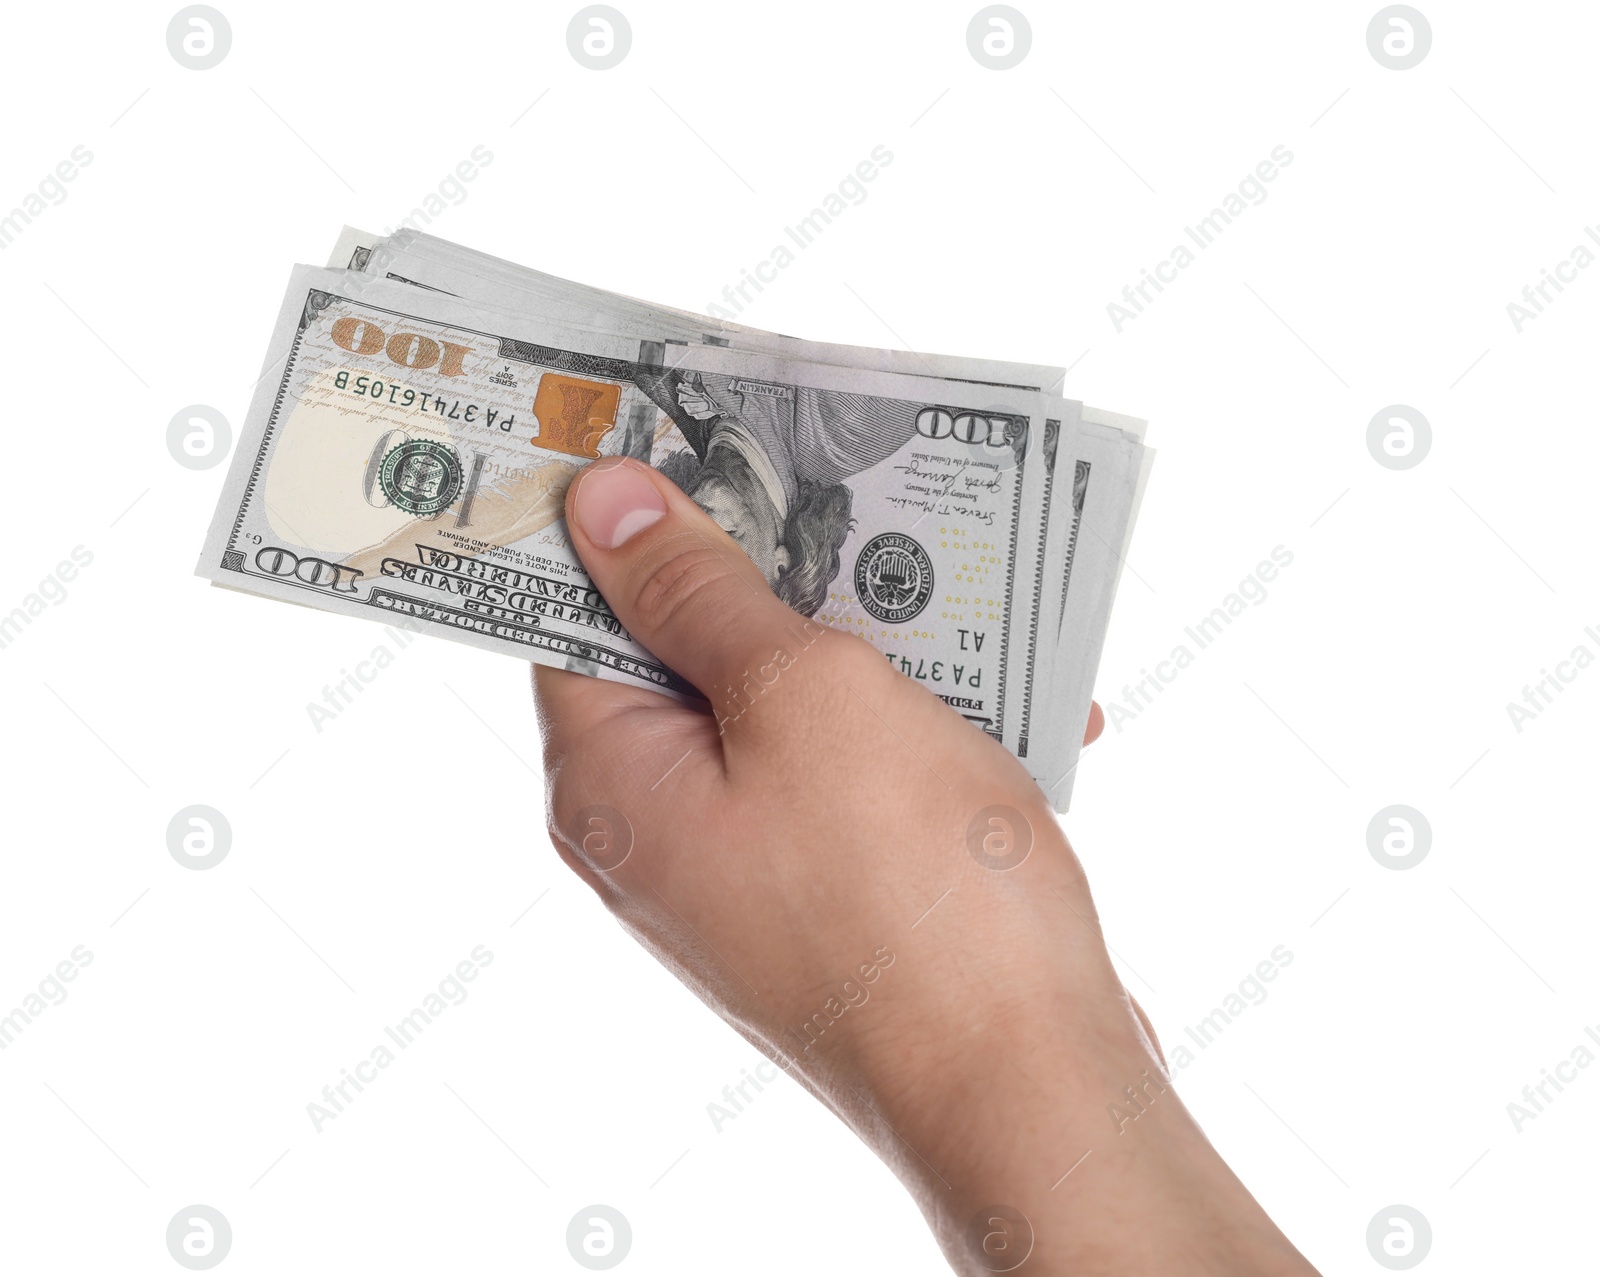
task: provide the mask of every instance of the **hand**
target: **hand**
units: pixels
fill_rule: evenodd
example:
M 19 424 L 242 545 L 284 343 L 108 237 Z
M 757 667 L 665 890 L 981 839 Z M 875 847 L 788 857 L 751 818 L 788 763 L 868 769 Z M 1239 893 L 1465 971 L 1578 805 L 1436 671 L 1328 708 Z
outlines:
M 1082 870 L 1041 792 L 1018 761 L 857 638 L 805 619 L 782 605 L 729 537 L 660 474 L 631 460 L 593 464 L 567 492 L 568 529 L 584 565 L 620 619 L 644 646 L 708 695 L 709 711 L 679 704 L 653 692 L 538 666 L 534 671 L 544 748 L 551 838 L 567 863 L 596 890 L 626 928 L 732 1026 L 828 1105 L 890 1164 L 919 1202 L 951 1263 L 961 1273 L 991 1272 L 1031 1234 L 1029 1273 L 1311 1272 L 1209 1146 L 1170 1087 L 1151 1030 L 1112 968 Z M 1133 1087 L 1144 1099 L 1140 1120 L 1120 1126 L 1110 1115 Z M 1029 1222 L 992 1224 L 995 1202 Z M 1062 1175 L 1088 1149 L 1096 1150 L 1063 1182 Z M 1009 850 L 1013 868 L 986 868 Z M 1097 708 L 1085 740 L 1101 730 Z

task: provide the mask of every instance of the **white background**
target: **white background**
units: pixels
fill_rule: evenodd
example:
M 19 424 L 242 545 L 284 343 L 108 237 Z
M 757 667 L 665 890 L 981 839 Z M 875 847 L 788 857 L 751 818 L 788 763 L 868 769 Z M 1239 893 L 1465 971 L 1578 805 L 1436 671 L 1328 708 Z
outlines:
M 20 605 L 77 545 L 94 560 L 0 655 L 7 730 L 0 1012 L 19 1004 L 79 944 L 94 960 L 0 1055 L 0 1262 L 12 1273 L 177 1273 L 162 1238 L 180 1206 L 211 1204 L 235 1231 L 223 1272 L 578 1272 L 563 1241 L 570 1217 L 591 1202 L 621 1209 L 635 1233 L 624 1273 L 938 1273 L 943 1263 L 903 1190 L 832 1117 L 783 1079 L 718 1133 L 705 1108 L 760 1058 L 631 943 L 547 847 L 526 666 L 432 638 L 416 641 L 320 734 L 305 707 L 386 637 L 378 626 L 213 590 L 190 574 L 223 474 L 180 468 L 164 442 L 174 412 L 206 403 L 239 428 L 291 262 L 322 261 L 341 222 L 391 229 L 481 143 L 494 159 L 427 230 L 567 277 L 702 310 L 881 143 L 893 163 L 740 318 L 805 337 L 1072 364 L 1068 395 L 1147 418 L 1159 453 L 1097 686 L 1108 707 L 1280 544 L 1294 564 L 1150 706 L 1087 752 L 1066 828 L 1087 865 L 1124 976 L 1171 1048 L 1278 944 L 1294 962 L 1178 1079 L 1187 1103 L 1264 1206 L 1326 1274 L 1372 1274 L 1367 1221 L 1394 1202 L 1422 1211 L 1435 1235 L 1423 1272 L 1554 1272 L 1591 1266 L 1600 1067 L 1590 1067 L 1518 1132 L 1506 1108 L 1600 1024 L 1593 902 L 1596 665 L 1518 733 L 1505 708 L 1600 625 L 1593 557 L 1597 463 L 1593 377 L 1600 269 L 1587 269 L 1519 335 L 1505 308 L 1598 222 L 1594 7 L 1423 4 L 1434 45 L 1414 70 L 1380 67 L 1364 38 L 1376 3 L 1023 6 L 1034 45 L 1017 69 L 988 71 L 967 52 L 968 3 L 759 5 L 621 0 L 634 43 L 618 68 L 596 73 L 567 52 L 567 6 L 220 2 L 234 43 L 214 70 L 180 67 L 164 42 L 174 5 L 9 6 L 0 211 L 19 203 L 79 144 L 93 161 L 0 255 L 5 434 L 0 614 Z M 305 1109 L 479 944 L 495 955 L 469 993 L 319 1134 Z M 1293 165 L 1121 334 L 1105 309 L 1279 144 Z M 1396 872 L 1368 855 L 1367 821 L 1393 802 L 1421 809 L 1434 831 L 1426 861 Z M 1414 470 L 1385 470 L 1366 451 L 1367 422 L 1395 402 L 1427 416 L 1434 446 Z M 234 832 L 228 858 L 204 873 L 174 863 L 165 828 L 192 803 L 221 809 Z

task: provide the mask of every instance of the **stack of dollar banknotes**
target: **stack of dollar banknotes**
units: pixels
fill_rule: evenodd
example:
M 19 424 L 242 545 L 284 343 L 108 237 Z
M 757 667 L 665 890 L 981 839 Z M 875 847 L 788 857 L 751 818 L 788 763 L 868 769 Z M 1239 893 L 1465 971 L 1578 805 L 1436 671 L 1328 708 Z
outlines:
M 296 266 L 198 569 L 215 583 L 697 700 L 703 691 L 720 717 L 762 695 L 761 671 L 727 689 L 694 689 L 633 639 L 590 583 L 568 540 L 562 505 L 570 481 L 594 459 L 627 455 L 658 468 L 712 514 L 796 612 L 864 638 L 889 662 L 1020 758 L 1059 811 L 1069 800 L 1102 647 L 1150 463 L 1143 422 L 1062 398 L 1063 368 L 808 341 L 653 304 L 559 278 L 413 231 L 375 237 L 346 228 L 327 268 Z

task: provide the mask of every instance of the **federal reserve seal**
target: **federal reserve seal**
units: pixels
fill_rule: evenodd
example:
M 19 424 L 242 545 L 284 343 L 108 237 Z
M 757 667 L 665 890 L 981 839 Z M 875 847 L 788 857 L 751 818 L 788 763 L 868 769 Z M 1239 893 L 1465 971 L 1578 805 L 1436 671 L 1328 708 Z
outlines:
M 864 545 L 857 559 L 854 576 L 855 589 L 862 606 L 874 617 L 884 622 L 899 623 L 912 619 L 924 609 L 932 596 L 934 582 L 931 558 L 918 542 L 905 534 L 892 532 L 878 535 Z
M 449 445 L 427 439 L 417 439 L 400 444 L 385 455 L 378 478 L 384 492 L 395 506 L 412 514 L 430 516 L 450 506 L 460 492 L 463 480 L 463 471 L 459 457 Z

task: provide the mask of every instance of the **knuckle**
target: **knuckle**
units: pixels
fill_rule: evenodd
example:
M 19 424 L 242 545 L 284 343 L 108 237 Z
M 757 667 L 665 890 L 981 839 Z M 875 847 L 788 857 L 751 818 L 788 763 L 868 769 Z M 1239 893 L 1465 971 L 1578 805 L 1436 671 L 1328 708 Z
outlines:
M 784 674 L 786 702 L 794 711 L 785 722 L 784 730 L 797 740 L 803 734 L 798 722 L 808 720 L 825 731 L 835 730 L 842 714 L 853 714 L 859 707 L 858 696 L 876 703 L 880 697 L 881 680 L 887 672 L 885 658 L 863 638 L 824 626 L 819 640 L 798 651 L 789 673 Z
M 885 656 L 863 637 L 849 632 L 830 630 L 828 640 L 822 650 L 824 665 L 836 676 L 865 681 L 878 678 L 887 667 Z
M 727 570 L 713 549 L 697 537 L 663 546 L 663 552 L 643 565 L 643 574 L 634 596 L 638 627 L 649 634 L 674 627 L 694 608 L 704 608 L 715 596 L 728 578 Z
M 569 790 L 553 792 L 546 811 L 546 831 L 555 850 L 571 869 L 593 882 L 596 874 L 606 877 L 628 860 L 634 848 L 636 833 L 634 825 L 625 811 L 605 801 L 595 801 L 592 795 Z
M 548 782 L 545 821 L 546 833 L 554 847 L 565 856 L 573 848 L 570 832 L 577 825 L 577 812 L 580 806 L 570 785 L 562 782 L 558 772 L 550 776 Z

